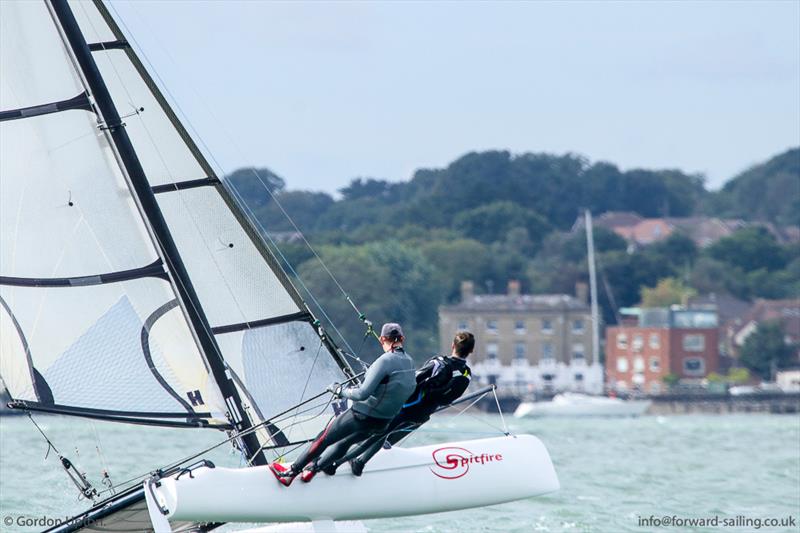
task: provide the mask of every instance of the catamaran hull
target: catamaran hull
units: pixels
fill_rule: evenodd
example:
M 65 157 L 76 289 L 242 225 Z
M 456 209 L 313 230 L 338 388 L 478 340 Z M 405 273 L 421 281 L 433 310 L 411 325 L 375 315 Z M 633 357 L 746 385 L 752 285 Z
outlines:
M 181 521 L 266 522 L 369 519 L 440 512 L 497 504 L 549 493 L 559 489 L 559 481 L 547 450 L 537 437 L 522 435 L 448 443 L 405 449 L 397 447 L 380 452 L 367 466 L 360 478 L 353 476 L 346 465 L 334 476 L 319 475 L 308 485 L 297 479 L 289 488 L 281 486 L 265 466 L 239 469 L 205 468 L 194 470 L 193 477 L 165 478 L 154 491 L 155 501 L 167 510 L 167 519 Z

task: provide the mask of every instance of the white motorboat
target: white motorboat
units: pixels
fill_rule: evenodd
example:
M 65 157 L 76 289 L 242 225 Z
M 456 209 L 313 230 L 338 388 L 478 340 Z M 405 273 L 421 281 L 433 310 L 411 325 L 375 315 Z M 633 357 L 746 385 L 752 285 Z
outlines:
M 551 401 L 529 402 L 522 402 L 515 411 L 514 416 L 518 418 L 527 417 L 562 416 L 571 417 L 588 416 L 638 416 L 644 414 L 653 402 L 649 400 L 625 400 L 617 398 L 594 396 L 578 393 L 565 392 L 557 395 Z

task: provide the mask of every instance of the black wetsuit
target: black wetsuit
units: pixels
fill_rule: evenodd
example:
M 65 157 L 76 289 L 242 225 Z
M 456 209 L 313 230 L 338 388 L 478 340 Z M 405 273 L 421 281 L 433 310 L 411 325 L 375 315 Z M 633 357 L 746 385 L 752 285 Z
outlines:
M 427 421 L 438 407 L 451 403 L 462 395 L 470 385 L 471 371 L 464 358 L 451 356 L 438 356 L 429 360 L 416 374 L 417 386 L 399 413 L 389 424 L 384 431 L 368 438 L 347 455 L 356 458 L 362 467 L 378 452 L 385 442 L 395 444 Z

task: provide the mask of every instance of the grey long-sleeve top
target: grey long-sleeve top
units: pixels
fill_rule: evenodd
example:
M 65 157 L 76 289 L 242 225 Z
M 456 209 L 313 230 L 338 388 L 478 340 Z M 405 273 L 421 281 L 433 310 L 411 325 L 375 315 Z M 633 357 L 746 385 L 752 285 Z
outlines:
M 391 419 L 400 411 L 404 403 L 413 392 L 416 385 L 414 364 L 412 358 L 401 349 L 382 354 L 365 373 L 364 380 L 359 386 L 349 387 L 341 391 L 341 396 L 353 400 L 353 410 L 363 415 L 383 419 Z

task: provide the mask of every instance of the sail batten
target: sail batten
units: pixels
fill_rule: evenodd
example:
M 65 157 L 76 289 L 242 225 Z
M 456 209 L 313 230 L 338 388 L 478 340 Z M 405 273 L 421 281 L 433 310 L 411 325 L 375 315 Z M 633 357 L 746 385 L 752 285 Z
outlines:
M 175 114 L 101 1 L 50 0 L 40 3 L 13 3 L 3 18 L 0 74 L 0 109 L 8 109 L 0 125 L 0 296 L 6 304 L 0 310 L 0 374 L 13 399 L 32 408 L 130 423 L 193 426 L 198 413 L 209 413 L 198 425 L 242 431 L 321 392 L 330 382 L 346 380 L 353 372 L 324 332 L 225 181 L 220 180 Z M 247 458 L 264 462 L 262 450 L 311 435 L 306 419 L 319 417 L 298 413 L 277 426 L 272 423 L 244 436 Z M 324 405 L 323 418 L 334 412 Z

